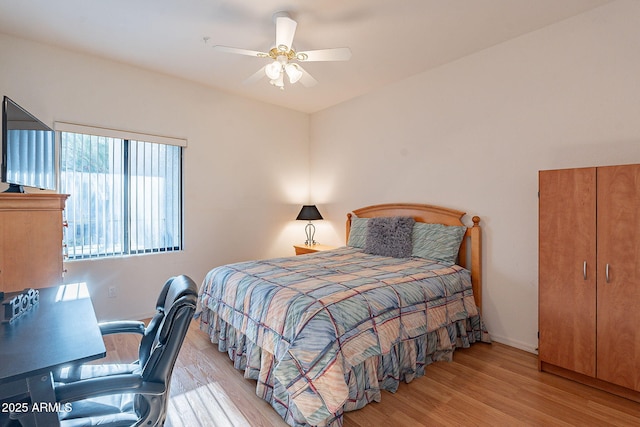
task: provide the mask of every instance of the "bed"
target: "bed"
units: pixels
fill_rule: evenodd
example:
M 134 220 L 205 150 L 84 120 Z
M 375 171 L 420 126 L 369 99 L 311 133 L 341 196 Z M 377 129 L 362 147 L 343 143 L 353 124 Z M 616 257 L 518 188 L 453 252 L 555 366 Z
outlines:
M 481 319 L 482 271 L 480 218 L 474 216 L 470 227 L 463 223 L 464 212 L 436 206 L 419 204 L 384 204 L 357 209 L 347 215 L 345 247 L 305 255 L 239 263 L 216 267 L 207 274 L 200 291 L 198 315 L 201 327 L 246 377 L 257 380 L 256 394 L 271 405 L 289 425 L 341 426 L 344 411 L 355 410 L 381 398 L 381 390 L 395 391 L 401 381 L 409 382 L 425 374 L 425 367 L 435 361 L 450 361 L 456 348 L 490 340 Z

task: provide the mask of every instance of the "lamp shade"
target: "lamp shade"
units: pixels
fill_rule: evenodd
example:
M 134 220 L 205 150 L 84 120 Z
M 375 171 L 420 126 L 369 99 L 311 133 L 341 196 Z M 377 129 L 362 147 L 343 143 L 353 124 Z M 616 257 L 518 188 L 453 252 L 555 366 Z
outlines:
M 299 67 L 295 64 L 291 63 L 289 63 L 285 65 L 285 71 L 289 78 L 291 84 L 295 84 L 298 80 L 299 81 L 303 74 Z
M 306 220 L 310 221 L 315 220 L 322 220 L 323 218 L 319 211 L 315 205 L 303 205 L 301 210 L 296 219 L 297 220 Z
M 278 78 L 282 71 L 282 66 L 278 61 L 274 61 L 266 66 L 265 67 L 265 73 L 270 79 L 274 80 Z
M 270 80 L 270 83 L 275 86 L 281 89 L 284 89 L 284 82 L 283 75 L 281 72 L 278 77 L 276 79 Z

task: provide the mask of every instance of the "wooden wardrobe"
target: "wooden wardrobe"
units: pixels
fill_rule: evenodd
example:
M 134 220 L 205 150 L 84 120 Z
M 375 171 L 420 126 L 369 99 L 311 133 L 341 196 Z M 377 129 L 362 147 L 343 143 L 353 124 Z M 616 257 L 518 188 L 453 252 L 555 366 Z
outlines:
M 43 193 L 30 194 L 12 193 L 0 193 L 0 291 L 9 292 L 21 291 L 26 288 L 38 288 L 55 286 L 62 284 L 63 264 L 63 211 L 67 195 Z
M 539 369 L 570 378 L 635 400 L 640 402 L 640 164 L 545 171 L 539 171 Z

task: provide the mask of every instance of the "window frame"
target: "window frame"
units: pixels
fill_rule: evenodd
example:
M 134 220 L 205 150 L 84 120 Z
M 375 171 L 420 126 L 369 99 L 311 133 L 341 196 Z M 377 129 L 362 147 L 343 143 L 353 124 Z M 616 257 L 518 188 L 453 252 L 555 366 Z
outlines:
M 62 156 L 62 137 L 61 132 L 67 132 L 92 136 L 112 138 L 122 140 L 123 181 L 122 210 L 125 224 L 121 251 L 106 250 L 100 253 L 92 253 L 69 256 L 68 261 L 77 261 L 89 259 L 118 258 L 146 254 L 180 252 L 184 251 L 184 150 L 187 146 L 186 139 L 147 134 L 81 125 L 57 121 L 54 125 L 57 147 L 56 154 Z M 131 236 L 133 216 L 131 209 L 131 173 L 129 159 L 131 142 L 136 143 L 152 143 L 176 146 L 180 147 L 178 158 L 179 171 L 177 184 L 178 188 L 179 210 L 177 214 L 178 227 L 180 235 L 177 244 L 153 245 L 139 249 L 134 247 Z M 56 158 L 57 177 L 57 188 L 62 189 L 62 174 L 61 167 L 62 157 Z

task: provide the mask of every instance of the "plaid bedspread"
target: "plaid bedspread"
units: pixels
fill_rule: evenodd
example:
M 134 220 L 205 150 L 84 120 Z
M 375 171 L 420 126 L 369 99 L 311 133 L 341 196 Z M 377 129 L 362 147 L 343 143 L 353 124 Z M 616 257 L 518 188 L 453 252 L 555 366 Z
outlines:
M 470 273 L 458 265 L 445 265 L 419 258 L 399 259 L 366 254 L 359 249 L 345 247 L 334 250 L 294 257 L 237 263 L 216 268 L 209 272 L 202 287 L 199 303 L 231 326 L 244 334 L 246 338 L 274 356 L 273 376 L 286 390 L 289 400 L 306 419 L 308 424 L 318 425 L 340 412 L 349 394 L 344 374 L 371 356 L 387 354 L 394 345 L 421 336 L 458 321 L 478 315 L 471 288 Z

